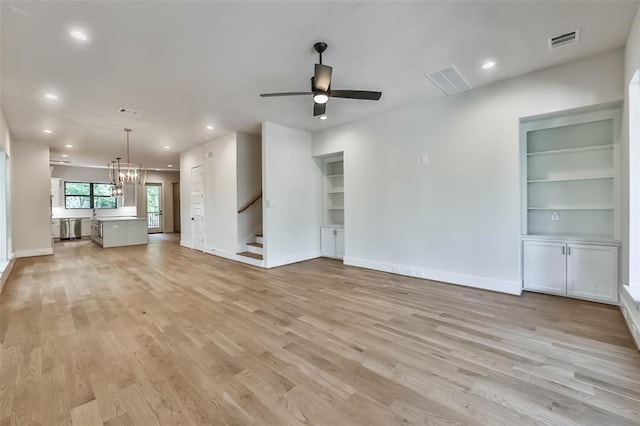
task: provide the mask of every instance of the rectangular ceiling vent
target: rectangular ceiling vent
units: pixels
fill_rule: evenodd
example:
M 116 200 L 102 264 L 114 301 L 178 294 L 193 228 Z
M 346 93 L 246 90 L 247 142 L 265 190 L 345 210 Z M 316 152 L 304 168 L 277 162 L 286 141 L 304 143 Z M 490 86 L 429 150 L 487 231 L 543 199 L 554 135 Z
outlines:
M 137 115 L 138 113 L 138 112 L 129 108 L 121 107 L 119 110 L 120 113 L 122 113 L 130 115 Z
M 548 45 L 549 49 L 553 49 L 575 43 L 579 41 L 580 30 L 576 29 L 569 32 L 564 33 L 548 38 Z
M 473 87 L 471 85 L 463 76 L 454 65 L 448 66 L 437 71 L 425 74 L 435 85 L 447 95 L 454 95 L 461 92 L 469 90 Z

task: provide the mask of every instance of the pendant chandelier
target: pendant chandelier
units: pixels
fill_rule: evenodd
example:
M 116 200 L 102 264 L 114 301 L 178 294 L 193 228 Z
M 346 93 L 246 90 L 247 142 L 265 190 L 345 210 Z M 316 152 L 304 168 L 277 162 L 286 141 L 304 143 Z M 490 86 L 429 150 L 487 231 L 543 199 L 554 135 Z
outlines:
M 132 183 L 137 182 L 141 185 L 145 185 L 146 175 L 146 170 L 141 164 L 134 164 L 130 162 L 129 153 L 129 148 L 130 142 L 129 140 L 131 129 L 125 128 L 127 143 L 126 156 L 126 162 L 123 162 L 120 156 L 107 165 L 109 173 L 109 180 L 112 187 L 112 196 L 123 196 L 123 185 L 126 183 Z

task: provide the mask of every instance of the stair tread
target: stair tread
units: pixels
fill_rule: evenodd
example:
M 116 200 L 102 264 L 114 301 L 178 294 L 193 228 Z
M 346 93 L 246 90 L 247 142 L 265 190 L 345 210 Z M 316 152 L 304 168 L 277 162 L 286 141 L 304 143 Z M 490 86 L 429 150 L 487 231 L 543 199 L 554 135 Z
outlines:
M 254 243 L 247 243 L 248 246 L 258 247 L 263 248 L 263 244 L 261 243 L 257 243 L 258 242 Z
M 260 254 L 253 253 L 249 252 L 239 252 L 241 253 L 236 253 L 239 255 L 252 258 L 254 259 L 263 260 L 263 256 Z
M 260 234 L 256 234 L 256 237 L 263 237 L 263 235 L 261 232 Z

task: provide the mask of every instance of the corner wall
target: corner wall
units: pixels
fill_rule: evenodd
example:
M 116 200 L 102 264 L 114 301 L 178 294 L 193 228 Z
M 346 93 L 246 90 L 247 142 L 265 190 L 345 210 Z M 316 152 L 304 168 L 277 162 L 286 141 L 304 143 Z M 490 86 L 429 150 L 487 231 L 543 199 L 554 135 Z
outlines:
M 301 261 L 320 256 L 320 229 L 321 219 L 318 206 L 322 197 L 318 190 L 321 177 L 321 171 L 312 156 L 310 133 L 281 125 L 265 122 L 262 127 L 262 145 L 263 197 L 264 209 L 263 218 L 265 253 L 265 266 L 268 268 Z
M 12 144 L 12 225 L 13 247 L 16 257 L 24 257 L 53 254 L 51 230 L 49 146 L 26 142 L 17 142 Z
M 313 156 L 343 151 L 345 168 L 345 264 L 398 273 L 514 294 L 521 293 L 520 250 L 520 226 L 521 218 L 518 119 L 522 117 L 615 101 L 622 99 L 623 51 L 616 50 L 571 63 L 504 81 L 455 96 L 446 97 L 350 123 L 313 134 Z M 428 155 L 428 164 L 421 164 L 421 155 Z

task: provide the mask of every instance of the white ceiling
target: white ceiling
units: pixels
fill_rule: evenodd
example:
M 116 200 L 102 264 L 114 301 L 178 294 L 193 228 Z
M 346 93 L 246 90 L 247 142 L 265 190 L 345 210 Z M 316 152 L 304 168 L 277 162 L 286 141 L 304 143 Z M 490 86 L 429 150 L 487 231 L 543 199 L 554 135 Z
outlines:
M 71 164 L 101 166 L 117 156 L 125 156 L 125 127 L 132 127 L 131 160 L 153 168 L 167 169 L 168 164 L 178 165 L 179 152 L 233 131 L 260 132 L 260 122 L 267 120 L 311 131 L 333 126 L 442 95 L 423 74 L 454 64 L 474 87 L 623 46 L 637 7 L 637 2 L 537 2 L 213 2 L 3 1 L 1 5 L 2 107 L 14 140 L 50 144 L 53 161 L 67 154 Z M 313 117 L 310 97 L 259 98 L 259 92 L 308 91 L 317 56 L 311 47 L 316 40 L 329 43 L 323 62 L 334 67 L 332 89 L 382 90 L 381 102 L 330 99 L 325 122 Z M 580 43 L 551 51 L 547 50 L 547 37 L 580 27 Z M 91 39 L 85 44 L 68 37 L 70 28 L 83 28 Z M 489 72 L 479 67 L 489 57 L 499 64 Z M 140 112 L 134 118 L 117 112 L 123 106 Z M 42 97 L 46 93 L 55 92 L 61 98 L 54 102 Z M 29 12 L 29 18 L 10 11 L 10 6 Z M 209 122 L 217 127 L 213 132 L 204 128 Z M 45 127 L 54 131 L 50 136 L 42 132 Z

